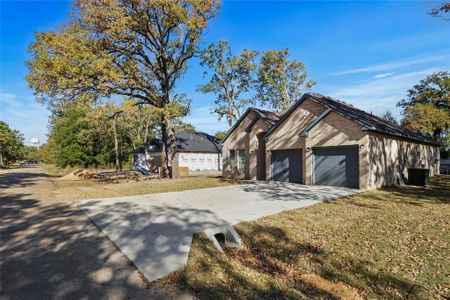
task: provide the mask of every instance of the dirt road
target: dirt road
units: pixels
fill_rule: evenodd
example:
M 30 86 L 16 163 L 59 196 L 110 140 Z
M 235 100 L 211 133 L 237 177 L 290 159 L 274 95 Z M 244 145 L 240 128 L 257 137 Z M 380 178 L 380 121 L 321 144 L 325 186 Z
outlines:
M 55 190 L 54 180 L 38 168 L 21 168 L 23 169 L 0 170 L 0 299 L 145 299 L 190 297 L 176 291 L 153 287 L 149 288 L 148 283 L 131 263 L 127 259 L 90 221 L 87 217 Z

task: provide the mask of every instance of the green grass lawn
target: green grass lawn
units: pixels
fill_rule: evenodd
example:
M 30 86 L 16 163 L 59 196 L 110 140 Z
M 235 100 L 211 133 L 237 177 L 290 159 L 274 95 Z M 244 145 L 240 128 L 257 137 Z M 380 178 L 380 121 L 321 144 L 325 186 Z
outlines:
M 41 164 L 40 167 L 49 175 L 55 177 L 63 176 L 66 175 L 76 169 L 75 167 L 69 167 L 63 168 L 55 166 L 57 165 L 51 164 Z
M 125 181 L 117 183 L 112 183 L 98 182 L 91 180 L 65 179 L 60 177 L 68 174 L 77 168 L 60 168 L 50 164 L 44 164 L 40 166 L 42 170 L 52 177 L 52 189 L 58 198 L 66 200 L 76 201 L 84 199 L 103 198 L 127 196 L 135 195 L 182 191 L 186 190 L 233 185 L 240 184 L 239 180 L 229 180 L 219 177 L 206 174 L 178 179 L 153 179 L 137 181 Z M 105 171 L 112 171 L 105 169 L 91 169 L 96 172 Z
M 223 186 L 239 184 L 239 181 L 227 180 L 217 177 L 189 177 L 181 179 L 156 179 L 134 182 L 110 183 L 99 183 L 94 181 L 84 180 L 75 180 L 71 181 L 57 180 L 54 181 L 55 189 L 62 198 L 68 198 L 75 200 L 93 198 L 100 198 L 126 196 L 134 195 L 160 193 L 182 191 L 187 190 Z
M 450 273 L 450 176 L 442 175 L 433 178 L 430 186 L 426 188 L 404 186 L 362 193 L 305 208 L 283 212 L 251 222 L 240 223 L 236 227 L 242 238 L 244 246 L 240 249 L 226 248 L 225 254 L 218 253 L 202 233 L 195 236 L 187 267 L 161 281 L 186 287 L 193 291 L 201 298 L 210 299 L 277 298 L 281 299 L 290 298 L 337 299 L 341 298 L 422 299 L 449 297 Z

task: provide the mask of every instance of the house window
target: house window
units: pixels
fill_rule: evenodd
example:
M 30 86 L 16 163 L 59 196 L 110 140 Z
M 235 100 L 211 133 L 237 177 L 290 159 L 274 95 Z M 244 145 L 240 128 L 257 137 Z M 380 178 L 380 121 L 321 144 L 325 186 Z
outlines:
M 243 149 L 239 149 L 238 152 L 238 169 L 240 170 L 244 170 L 245 162 L 245 151 Z
M 195 162 L 198 160 L 194 157 L 191 157 L 191 162 Z
M 212 162 L 212 159 L 210 158 L 207 159 L 208 162 Z
M 204 157 L 200 157 L 200 162 L 204 162 L 205 161 Z
M 229 150 L 229 161 L 230 169 L 232 170 L 236 169 L 236 151 L 234 150 Z

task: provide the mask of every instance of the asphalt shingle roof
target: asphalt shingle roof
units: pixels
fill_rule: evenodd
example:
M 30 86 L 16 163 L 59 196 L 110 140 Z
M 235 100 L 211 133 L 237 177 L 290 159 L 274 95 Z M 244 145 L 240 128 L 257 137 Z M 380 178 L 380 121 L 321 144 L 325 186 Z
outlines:
M 208 134 L 201 132 L 189 133 L 191 132 L 177 132 L 176 135 L 176 150 L 184 152 L 192 152 L 215 153 L 221 153 L 221 144 L 220 140 Z M 160 139 L 154 139 L 146 144 L 147 149 L 152 152 L 161 151 L 162 147 L 162 143 Z M 141 147 L 134 152 L 142 152 L 145 148 Z
M 188 132 L 180 132 L 176 134 L 177 144 L 177 149 L 180 150 L 190 152 L 206 152 L 217 153 L 221 151 L 221 145 L 220 140 L 208 134 L 201 132 L 192 133 Z
M 399 125 L 395 124 L 375 115 L 368 113 L 342 101 L 331 98 L 320 94 L 315 93 L 313 94 L 308 94 L 312 99 L 326 107 L 362 126 L 363 130 L 376 132 L 378 133 L 390 135 L 427 143 L 438 144 L 430 138 L 418 133 L 409 130 Z

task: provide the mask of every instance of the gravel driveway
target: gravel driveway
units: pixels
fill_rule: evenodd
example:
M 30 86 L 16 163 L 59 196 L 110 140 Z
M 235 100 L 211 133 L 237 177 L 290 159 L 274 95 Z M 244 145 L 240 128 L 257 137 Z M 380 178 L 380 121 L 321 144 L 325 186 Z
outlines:
M 286 183 L 272 182 L 253 182 L 242 185 L 211 188 L 169 193 L 103 199 L 85 200 L 78 204 L 93 221 L 120 249 L 150 281 L 157 279 L 183 266 L 187 261 L 192 239 L 194 233 L 244 221 L 252 220 L 286 210 L 304 207 L 323 201 L 351 194 L 358 191 L 345 188 L 310 186 Z

